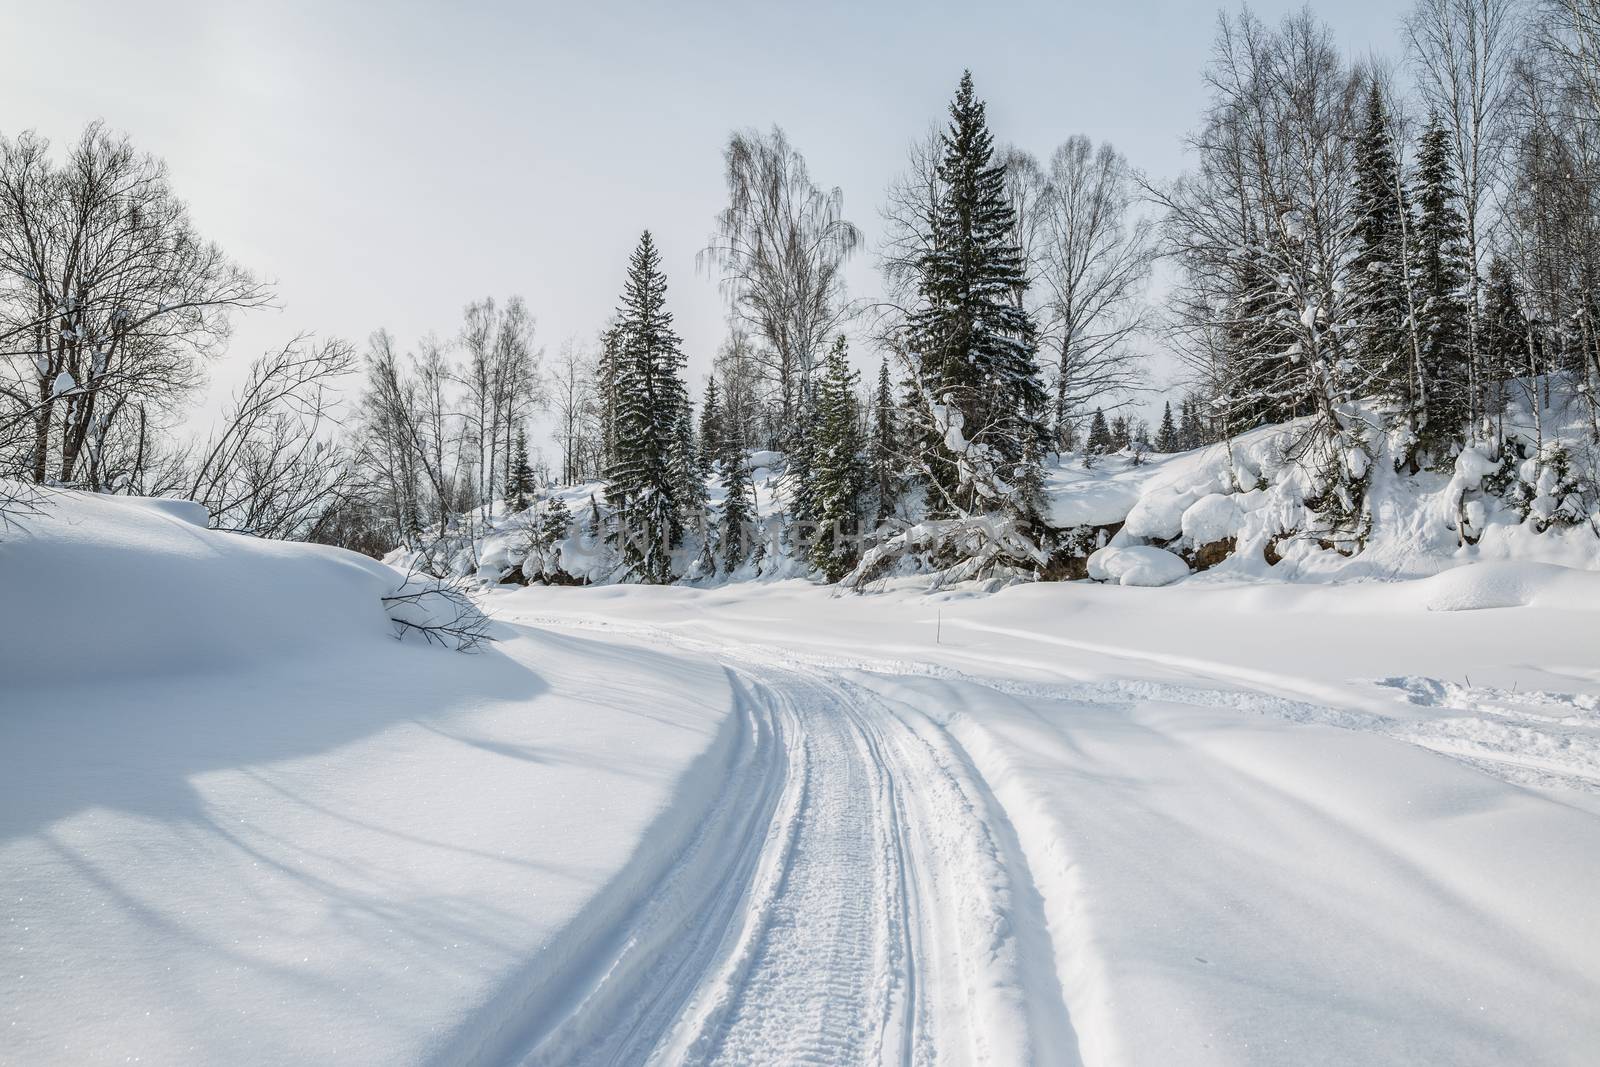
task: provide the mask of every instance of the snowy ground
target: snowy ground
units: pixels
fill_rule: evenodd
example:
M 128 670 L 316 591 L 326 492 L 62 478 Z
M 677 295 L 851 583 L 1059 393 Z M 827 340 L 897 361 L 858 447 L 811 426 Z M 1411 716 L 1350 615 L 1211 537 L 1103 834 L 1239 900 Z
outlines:
M 347 555 L 212 535 L 148 504 L 90 500 L 38 537 L 0 541 L 0 668 L 19 681 L 0 692 L 0 1062 L 714 1063 L 1584 1063 L 1600 1039 L 1600 575 L 1539 564 L 1477 564 L 1416 582 L 1323 586 L 1188 584 L 1159 589 L 1044 584 L 979 595 L 837 597 L 797 580 L 704 590 L 621 587 L 496 591 L 503 641 L 477 658 L 392 641 L 375 600 L 395 576 Z

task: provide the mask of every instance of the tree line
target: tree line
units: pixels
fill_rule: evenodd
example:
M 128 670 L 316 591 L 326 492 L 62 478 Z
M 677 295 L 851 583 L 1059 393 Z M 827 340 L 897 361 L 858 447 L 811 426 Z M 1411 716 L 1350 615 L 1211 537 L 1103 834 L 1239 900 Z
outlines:
M 269 301 L 270 291 L 196 235 L 160 164 L 96 125 L 57 163 L 34 134 L 0 142 L 0 469 L 16 480 L 199 498 L 225 527 L 346 543 L 368 551 L 428 545 L 493 518 L 494 502 L 531 503 L 540 483 L 603 481 L 588 522 L 637 581 L 737 570 L 773 548 L 804 559 L 829 579 L 861 581 L 916 553 L 965 573 L 1038 570 L 1055 546 L 1042 491 L 1049 457 L 1179 451 L 1294 419 L 1305 427 L 1294 452 L 1314 485 L 1313 510 L 1330 531 L 1360 537 L 1371 464 L 1383 445 L 1407 469 L 1448 466 L 1465 446 L 1503 447 L 1505 412 L 1520 397 L 1539 418 L 1557 401 L 1583 405 L 1592 439 L 1600 439 L 1600 263 L 1596 263 L 1600 124 L 1600 5 L 1582 0 L 1420 0 L 1402 24 L 1403 57 L 1350 62 L 1309 8 L 1269 27 L 1247 10 L 1219 14 L 1189 173 L 1165 182 L 1137 172 L 1113 146 L 1070 136 L 1043 159 L 996 141 L 971 74 L 962 77 L 943 121 L 915 140 L 880 209 L 879 298 L 851 301 L 843 275 L 867 244 L 835 188 L 819 185 L 782 129 L 735 131 L 724 153 L 727 199 L 696 262 L 720 284 L 729 324 L 696 410 L 653 236 L 644 233 L 627 267 L 617 312 L 589 344 L 570 340 L 546 368 L 522 300 L 473 302 L 452 337 L 422 337 L 409 351 L 380 329 L 360 354 L 341 342 L 298 339 L 259 361 L 212 440 L 177 442 L 171 426 L 225 341 L 228 315 Z M 764 534 L 750 482 L 751 451 L 782 452 L 787 504 L 779 543 Z M 1130 412 L 1160 350 L 1178 355 L 1187 377 L 1154 432 Z M 558 455 L 548 471 L 529 457 L 525 428 L 534 411 L 547 413 Z M 338 434 L 334 385 L 359 368 L 364 383 Z M 861 383 L 845 335 L 873 350 L 878 372 Z M 1152 300 L 1149 284 L 1158 261 L 1171 265 L 1172 286 Z

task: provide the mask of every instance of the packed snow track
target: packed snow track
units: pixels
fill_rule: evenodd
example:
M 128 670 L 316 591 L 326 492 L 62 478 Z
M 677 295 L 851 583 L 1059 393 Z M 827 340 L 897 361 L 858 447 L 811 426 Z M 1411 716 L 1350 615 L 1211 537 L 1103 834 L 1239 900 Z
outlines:
M 1077 1063 L 1076 1044 L 1057 983 L 1041 905 L 1013 832 L 959 745 L 911 708 L 892 704 L 844 678 L 748 650 L 723 651 L 741 700 L 743 759 L 694 841 L 602 951 L 582 961 L 562 1011 L 505 1020 L 495 1041 L 469 1049 L 480 1062 L 534 1064 Z M 1057 996 L 1024 998 L 1040 981 L 1056 987 Z

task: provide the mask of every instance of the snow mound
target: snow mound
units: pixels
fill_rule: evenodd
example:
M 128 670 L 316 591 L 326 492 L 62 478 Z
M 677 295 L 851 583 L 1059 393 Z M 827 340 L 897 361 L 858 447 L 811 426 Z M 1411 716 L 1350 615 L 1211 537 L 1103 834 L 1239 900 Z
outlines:
M 391 630 L 380 598 L 400 585 L 401 577 L 388 567 L 339 548 L 269 541 L 206 529 L 201 508 L 184 502 L 58 491 L 47 494 L 40 509 L 0 535 L 0 674 L 15 685 L 56 679 L 224 670 L 252 661 L 318 649 L 348 638 L 387 640 Z
M 1548 607 L 1582 609 L 1600 603 L 1600 575 L 1551 564 L 1531 562 L 1483 562 L 1446 571 L 1416 583 L 1426 610 L 1436 612 L 1453 612 L 1528 606 L 1535 603 Z
M 1168 585 L 1189 575 L 1190 569 L 1182 559 L 1170 552 L 1150 546 L 1108 547 L 1098 550 L 1089 557 L 1087 564 L 1089 577 L 1101 581 L 1115 582 L 1121 585 L 1152 587 Z

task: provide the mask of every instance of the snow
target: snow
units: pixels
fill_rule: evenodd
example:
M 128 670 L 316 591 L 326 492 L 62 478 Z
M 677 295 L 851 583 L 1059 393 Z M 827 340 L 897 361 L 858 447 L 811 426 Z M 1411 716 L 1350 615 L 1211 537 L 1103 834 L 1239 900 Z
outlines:
M 1113 547 L 1107 546 L 1097 550 L 1087 559 L 1088 577 L 1101 581 L 1111 581 L 1127 586 L 1151 587 L 1167 585 L 1189 576 L 1190 568 L 1181 558 L 1162 549 L 1146 546 Z
M 1090 568 L 1120 584 L 1036 583 L 922 593 L 908 577 L 858 597 L 791 578 L 695 587 L 488 588 L 498 642 L 475 656 L 395 641 L 380 599 L 402 580 L 392 568 L 333 549 L 267 543 L 201 528 L 192 509 L 163 503 L 55 492 L 45 514 L 0 534 L 0 1034 L 0 1058 L 23 1063 L 701 1063 L 1586 1063 L 1600 1042 L 1600 716 L 1600 573 L 1525 559 L 1459 559 L 1414 581 L 1268 582 L 1241 568 L 1144 589 L 1128 577 L 1189 570 L 1158 545 L 1118 544 L 1096 552 Z M 1187 513 L 1220 494 L 1248 540 L 1288 501 L 1240 470 L 1275 478 L 1271 448 L 1250 446 L 1247 463 L 1217 452 L 1060 477 L 1059 483 L 1134 485 L 1151 506 L 1152 541 L 1199 534 Z M 1380 486 L 1384 523 L 1454 479 L 1440 472 L 1426 487 Z
M 1238 504 L 1233 496 L 1213 493 L 1200 498 L 1183 511 L 1180 522 L 1181 535 L 1191 546 L 1199 547 L 1232 537 L 1237 531 L 1241 514 Z
M 0 934 L 0 1061 L 32 1064 L 465 1062 L 528 1003 L 555 1004 L 594 951 L 696 832 L 730 765 L 746 762 L 751 744 L 727 674 L 718 666 L 612 641 L 519 629 L 476 656 L 396 640 L 378 597 L 401 584 L 394 570 L 341 550 L 268 542 L 196 528 L 186 505 L 53 493 L 46 512 L 0 534 Z

